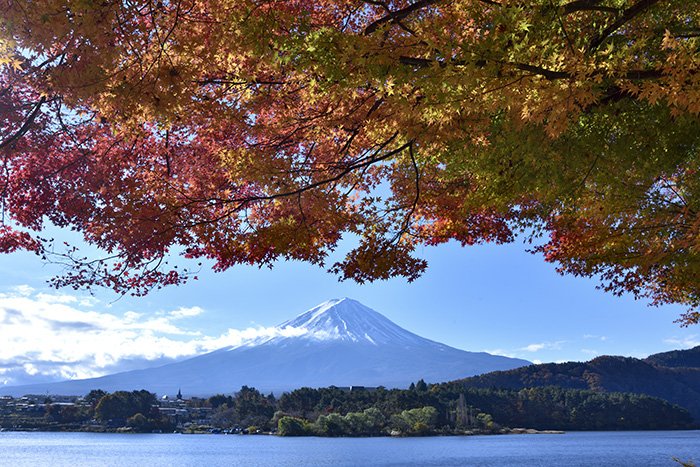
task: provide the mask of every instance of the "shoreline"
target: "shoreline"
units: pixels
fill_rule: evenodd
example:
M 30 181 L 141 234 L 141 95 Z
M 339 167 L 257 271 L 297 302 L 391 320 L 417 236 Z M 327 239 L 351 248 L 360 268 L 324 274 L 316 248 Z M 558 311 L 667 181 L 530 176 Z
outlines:
M 21 432 L 42 433 L 90 433 L 113 434 L 171 434 L 194 435 L 229 435 L 252 436 L 274 436 L 282 438 L 414 438 L 437 437 L 484 436 L 513 435 L 548 435 L 567 434 L 565 430 L 540 430 L 528 428 L 504 428 L 495 432 L 491 431 L 469 430 L 450 432 L 434 432 L 422 434 L 398 433 L 392 432 L 374 435 L 360 436 L 321 436 L 313 434 L 294 436 L 285 436 L 279 435 L 275 432 L 243 433 L 217 429 L 192 431 L 182 431 L 164 432 L 157 430 L 150 432 L 141 432 L 120 427 L 115 429 L 99 428 L 94 429 L 66 430 L 59 429 L 53 430 L 47 430 L 35 428 L 0 428 L 0 433 L 17 433 Z M 615 430 L 619 431 L 659 431 L 657 430 Z M 583 430 L 594 432 L 602 432 L 611 430 Z M 672 431 L 688 431 L 686 430 L 668 430 Z
M 635 433 L 652 433 L 656 432 L 667 433 L 700 433 L 700 428 L 686 429 L 646 430 L 563 430 L 540 430 L 520 428 L 510 429 L 495 433 L 466 432 L 460 433 L 433 433 L 420 436 L 410 435 L 393 436 L 389 434 L 370 436 L 320 436 L 316 435 L 294 436 L 280 436 L 275 433 L 266 432 L 253 434 L 231 433 L 215 433 L 205 432 L 189 433 L 177 431 L 173 432 L 130 432 L 113 430 L 107 431 L 73 430 L 69 431 L 24 429 L 12 429 L 2 428 L 0 432 L 0 440 L 4 434 L 33 433 L 40 434 L 51 433 L 62 434 L 72 433 L 76 434 L 133 435 L 216 435 L 242 437 L 287 438 L 344 439 L 383 439 L 444 438 L 500 436 L 505 437 L 509 435 L 562 435 L 608 433 L 614 434 Z

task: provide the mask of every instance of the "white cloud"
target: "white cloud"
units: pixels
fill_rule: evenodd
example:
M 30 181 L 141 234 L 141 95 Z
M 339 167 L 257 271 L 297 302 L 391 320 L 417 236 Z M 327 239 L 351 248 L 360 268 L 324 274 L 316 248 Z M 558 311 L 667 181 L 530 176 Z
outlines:
M 581 352 L 582 353 L 587 355 L 596 356 L 600 355 L 600 352 L 596 351 L 598 350 L 591 349 L 587 349 L 585 348 L 580 350 Z
M 499 349 L 485 349 L 481 351 L 494 355 L 498 355 L 513 358 L 518 358 L 516 354 L 507 350 L 498 348 Z
M 78 303 L 82 306 L 87 307 L 91 307 L 97 305 L 100 301 L 97 299 L 93 297 L 84 297 L 80 299 Z
M 180 319 L 199 315 L 205 311 L 199 307 L 182 307 L 166 313 L 150 313 L 131 311 L 119 315 L 96 309 L 94 300 L 86 303 L 72 296 L 63 294 L 38 293 L 29 287 L 19 286 L 4 294 L 0 294 L 0 328 L 2 332 L 2 344 L 0 348 L 0 384 L 21 384 L 50 380 L 94 377 L 114 372 L 146 367 L 158 363 L 165 363 L 229 346 L 238 346 L 279 336 L 294 336 L 308 333 L 304 328 L 283 328 L 250 327 L 242 330 L 230 329 L 218 336 L 207 336 L 196 330 L 188 329 L 175 323 Z M 317 338 L 329 337 L 317 334 Z
M 177 309 L 170 312 L 169 316 L 175 319 L 198 316 L 204 312 L 204 310 L 196 305 L 192 307 L 181 307 Z
M 27 296 L 31 295 L 34 291 L 35 289 L 27 285 L 19 285 L 11 288 L 12 291 L 22 296 Z
M 582 336 L 585 339 L 591 339 L 603 341 L 607 341 L 609 337 L 605 336 L 590 334 L 586 334 Z
M 560 350 L 562 344 L 566 341 L 557 341 L 555 342 L 551 342 L 533 343 L 519 349 L 519 350 L 529 352 L 537 352 L 543 350 Z
M 39 293 L 34 297 L 39 301 L 45 303 L 60 303 L 65 304 L 78 302 L 77 298 L 73 296 L 65 294 L 53 294 Z M 28 296 L 32 294 L 28 294 L 23 296 Z
M 123 318 L 125 322 L 130 323 L 134 322 L 142 316 L 142 315 L 143 314 L 132 311 L 128 311 L 124 313 Z
M 25 363 L 23 366 L 24 371 L 28 374 L 33 376 L 39 372 L 35 365 L 29 363 Z
M 663 342 L 677 347 L 684 348 L 690 348 L 695 347 L 700 345 L 700 338 L 695 334 L 680 338 L 675 338 L 677 337 L 665 339 Z

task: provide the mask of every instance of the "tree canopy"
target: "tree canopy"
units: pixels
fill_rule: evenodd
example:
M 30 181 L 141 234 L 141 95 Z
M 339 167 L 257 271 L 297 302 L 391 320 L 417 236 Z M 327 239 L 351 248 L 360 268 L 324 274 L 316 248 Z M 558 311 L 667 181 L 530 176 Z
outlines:
M 455 240 L 463 244 L 512 241 L 518 233 L 534 238 L 534 249 L 566 273 L 600 277 L 606 290 L 650 298 L 653 303 L 681 303 L 690 307 L 681 320 L 686 324 L 700 321 L 700 180 L 698 176 L 700 133 L 700 8 L 693 0 L 75 0 L 0 0 L 0 197 L 2 204 L 0 251 L 31 250 L 43 255 L 59 253 L 73 268 L 54 285 L 113 287 L 116 291 L 142 294 L 154 287 L 182 282 L 192 274 L 164 263 L 170 252 L 213 260 L 218 271 L 241 263 L 268 265 L 280 257 L 324 265 L 342 278 L 366 281 L 401 275 L 412 281 L 426 269 L 426 262 L 414 254 L 416 247 Z M 40 234 L 48 222 L 82 232 L 86 241 L 108 252 L 107 258 L 86 258 L 74 249 L 59 250 Z M 341 262 L 324 264 L 344 234 L 356 235 L 360 241 Z

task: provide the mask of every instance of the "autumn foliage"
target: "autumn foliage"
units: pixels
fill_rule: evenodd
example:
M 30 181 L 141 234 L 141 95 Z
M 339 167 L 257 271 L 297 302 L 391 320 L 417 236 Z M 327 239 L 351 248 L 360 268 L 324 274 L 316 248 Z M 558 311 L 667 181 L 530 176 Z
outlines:
M 464 244 L 511 241 L 521 231 L 535 239 L 534 249 L 569 273 L 600 277 L 607 290 L 689 305 L 684 323 L 699 321 L 700 287 L 700 9 L 696 0 L 279 0 L 0 0 L 0 196 L 2 200 L 1 252 L 23 249 L 59 256 L 73 267 L 56 285 L 106 285 L 121 292 L 144 293 L 153 287 L 185 281 L 189 274 L 164 263 L 170 252 L 213 260 L 218 271 L 242 263 L 268 265 L 282 256 L 322 265 L 343 235 L 354 234 L 360 241 L 342 262 L 327 266 L 342 277 L 365 281 L 400 275 L 414 280 L 427 265 L 413 254 L 416 247 L 455 240 Z M 96 261 L 39 236 L 47 222 L 77 230 L 109 255 Z

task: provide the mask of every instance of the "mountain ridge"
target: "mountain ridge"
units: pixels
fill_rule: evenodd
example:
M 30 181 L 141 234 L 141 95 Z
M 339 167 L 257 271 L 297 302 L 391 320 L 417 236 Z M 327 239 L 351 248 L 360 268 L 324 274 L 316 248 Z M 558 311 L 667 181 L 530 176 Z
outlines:
M 643 394 L 663 399 L 687 409 L 696 420 L 700 422 L 700 360 L 695 360 L 700 351 L 700 346 L 691 349 L 667 352 L 651 355 L 645 359 L 617 356 L 600 356 L 586 362 L 549 363 L 525 366 L 520 368 L 493 372 L 461 379 L 447 384 L 456 384 L 464 387 L 481 388 L 493 387 L 516 390 L 534 387 L 554 386 L 571 389 L 587 389 L 602 392 L 622 392 Z M 665 366 L 663 362 L 668 362 L 669 366 Z

